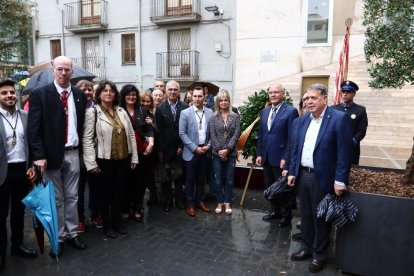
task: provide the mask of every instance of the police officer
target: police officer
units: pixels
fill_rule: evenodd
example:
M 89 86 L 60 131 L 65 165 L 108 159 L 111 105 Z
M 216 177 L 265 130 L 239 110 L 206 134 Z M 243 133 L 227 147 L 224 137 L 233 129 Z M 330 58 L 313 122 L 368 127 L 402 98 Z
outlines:
M 354 150 L 352 158 L 352 164 L 359 165 L 360 149 L 360 144 L 361 140 L 365 137 L 368 125 L 368 120 L 366 111 L 366 107 L 356 104 L 353 100 L 359 88 L 354 82 L 348 80 L 341 83 L 340 87 L 342 92 L 342 103 L 339 104 L 333 107 L 338 110 L 343 111 L 348 114 L 352 125 L 353 139 Z

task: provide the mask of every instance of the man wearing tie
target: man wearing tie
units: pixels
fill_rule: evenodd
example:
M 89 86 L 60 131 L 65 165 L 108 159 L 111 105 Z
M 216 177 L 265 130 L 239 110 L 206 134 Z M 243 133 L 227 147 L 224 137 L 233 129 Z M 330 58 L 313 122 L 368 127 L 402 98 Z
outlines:
M 26 172 L 28 160 L 28 146 L 26 133 L 27 127 L 27 112 L 20 109 L 16 109 L 17 98 L 14 86 L 15 82 L 10 79 L 0 79 L 0 274 L 4 268 L 7 244 L 7 229 L 6 224 L 9 211 L 9 205 L 11 205 L 10 219 L 11 237 L 12 244 L 11 249 L 11 254 L 27 257 L 37 257 L 37 251 L 27 248 L 23 243 L 24 213 L 25 207 L 21 201 L 28 193 L 30 184 L 26 177 Z
M 77 209 L 79 172 L 80 172 L 79 153 L 85 115 L 86 103 L 86 96 L 81 90 L 71 85 L 70 80 L 73 74 L 72 63 L 69 58 L 62 56 L 53 59 L 53 70 L 54 82 L 32 91 L 29 99 L 30 105 L 28 120 L 28 137 L 33 161 L 45 178 L 50 180 L 54 183 L 56 190 L 56 199 L 58 214 L 59 240 L 59 255 L 62 255 L 62 246 L 64 241 L 78 249 L 85 249 L 86 245 L 77 234 L 78 226 L 78 214 Z M 54 253 L 50 252 L 51 257 L 55 257 Z
M 312 258 L 309 268 L 310 272 L 314 273 L 322 270 L 327 258 L 327 250 L 331 227 L 331 224 L 326 222 L 321 218 L 316 218 L 316 209 L 319 203 L 327 193 L 334 193 L 338 196 L 342 195 L 346 188 L 345 184 L 348 180 L 352 150 L 352 132 L 348 116 L 344 113 L 327 106 L 327 90 L 322 84 L 313 84 L 304 95 L 306 106 L 309 112 L 294 121 L 290 153 L 288 184 L 292 186 L 298 185 L 299 191 L 301 215 L 301 232 L 302 237 L 300 250 L 290 256 L 293 261 L 299 261 Z
M 256 165 L 263 166 L 263 170 L 265 189 L 273 183 L 280 177 L 285 165 L 287 159 L 289 144 L 293 122 L 299 115 L 297 109 L 285 103 L 284 104 L 285 94 L 283 87 L 279 84 L 275 84 L 270 87 L 268 91 L 269 100 L 272 105 L 264 109 L 260 112 L 259 134 L 258 139 Z M 290 225 L 292 217 L 290 205 L 285 205 L 281 206 L 276 203 L 272 203 L 271 208 L 271 212 L 263 217 L 263 220 L 268 221 L 273 219 L 282 218 L 278 225 L 279 229 Z

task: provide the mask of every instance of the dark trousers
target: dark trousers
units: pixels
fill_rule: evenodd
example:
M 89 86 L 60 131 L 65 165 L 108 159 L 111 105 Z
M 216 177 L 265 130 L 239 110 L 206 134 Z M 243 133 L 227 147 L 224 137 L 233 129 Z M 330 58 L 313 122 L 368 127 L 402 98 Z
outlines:
M 204 198 L 204 187 L 206 175 L 207 163 L 208 160 L 206 154 L 198 155 L 195 154 L 191 160 L 185 162 L 186 166 L 186 183 L 185 187 L 186 195 L 186 205 L 195 204 L 193 203 L 199 204 Z
M 139 153 L 139 164 L 136 169 L 128 171 L 125 182 L 126 184 L 124 192 L 123 201 L 123 207 L 122 209 L 123 213 L 127 213 L 131 210 L 134 212 L 141 212 L 142 207 L 146 188 L 150 183 L 154 183 L 151 164 L 152 157 L 143 155 L 144 154 Z
M 23 243 L 24 213 L 25 207 L 21 201 L 27 194 L 29 189 L 29 183 L 26 177 L 26 162 L 20 163 L 9 163 L 7 175 L 5 182 L 0 187 L 0 255 L 5 255 L 7 246 L 7 230 L 6 223 L 9 210 L 9 205 L 11 204 L 10 224 L 11 232 L 11 238 L 12 246 L 16 246 Z
M 186 177 L 185 166 L 181 157 L 175 157 L 173 160 L 165 161 L 164 164 L 167 167 L 180 167 L 182 170 L 182 174 L 177 178 L 173 180 L 174 179 L 169 179 L 169 180 L 162 183 L 161 184 L 162 193 L 164 202 L 169 202 L 171 203 L 173 199 L 173 196 L 172 181 L 174 181 L 174 197 L 176 201 L 182 201 L 184 192 L 183 187 L 185 183 L 186 179 Z M 170 173 L 166 174 L 170 175 Z
M 327 260 L 327 249 L 331 228 L 331 224 L 324 221 L 324 219 L 318 219 L 316 216 L 316 209 L 319 203 L 326 194 L 321 189 L 317 181 L 315 173 L 309 173 L 301 169 L 297 181 L 299 188 L 300 205 L 301 215 L 301 225 L 302 241 L 301 250 L 312 253 L 314 259 L 323 260 Z
M 130 169 L 130 157 L 122 160 L 115 160 L 97 159 L 97 163 L 101 171 L 98 178 L 97 193 L 99 210 L 103 220 L 104 227 L 110 227 L 119 225 L 121 222 L 121 214 L 122 196 L 124 188 L 126 175 Z
M 86 186 L 86 182 L 88 184 L 89 192 L 89 203 L 88 207 L 91 212 L 91 217 L 96 217 L 98 214 L 96 199 L 96 179 L 95 175 L 87 172 L 86 168 L 81 166 L 80 171 L 78 190 L 78 206 L 77 204 L 79 221 L 82 222 L 85 220 L 85 199 L 84 195 Z

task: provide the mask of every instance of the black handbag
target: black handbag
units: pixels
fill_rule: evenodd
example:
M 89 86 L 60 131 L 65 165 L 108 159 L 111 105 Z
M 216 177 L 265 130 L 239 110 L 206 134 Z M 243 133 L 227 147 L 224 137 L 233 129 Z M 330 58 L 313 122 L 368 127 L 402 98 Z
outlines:
M 286 176 L 280 176 L 274 183 L 264 190 L 264 195 L 265 199 L 273 203 L 281 203 L 285 201 L 288 201 L 290 197 L 295 197 L 295 195 L 294 188 L 288 185 Z

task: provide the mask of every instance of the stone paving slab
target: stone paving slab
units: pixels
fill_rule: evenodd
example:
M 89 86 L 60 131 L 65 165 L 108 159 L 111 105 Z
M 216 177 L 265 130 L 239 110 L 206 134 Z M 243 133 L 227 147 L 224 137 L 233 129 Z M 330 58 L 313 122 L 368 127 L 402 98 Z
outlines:
M 88 224 L 88 230 L 82 236 L 89 246 L 86 250 L 80 251 L 65 245 L 62 258 L 57 262 L 48 256 L 49 248 L 47 244 L 45 254 L 35 259 L 26 259 L 15 256 L 6 258 L 7 266 L 3 275 L 165 275 L 310 275 L 307 269 L 309 262 L 291 262 L 289 255 L 299 249 L 299 243 L 290 240 L 290 235 L 299 231 L 294 227 L 299 219 L 296 214 L 291 227 L 281 229 L 277 228 L 277 220 L 270 223 L 261 220 L 268 206 L 260 192 L 248 191 L 244 207 L 238 206 L 242 190 L 236 189 L 232 216 L 202 213 L 199 209 L 195 218 L 191 218 L 182 210 L 174 209 L 169 213 L 162 212 L 160 204 L 145 210 L 146 218 L 143 223 L 129 222 L 127 226 L 129 233 L 116 239 L 106 239 L 100 230 Z M 31 214 L 26 214 L 25 244 L 37 248 L 36 240 L 31 225 Z M 319 275 L 341 275 L 335 268 L 332 257 L 328 265 Z M 214 209 L 215 203 L 209 201 L 208 206 Z

